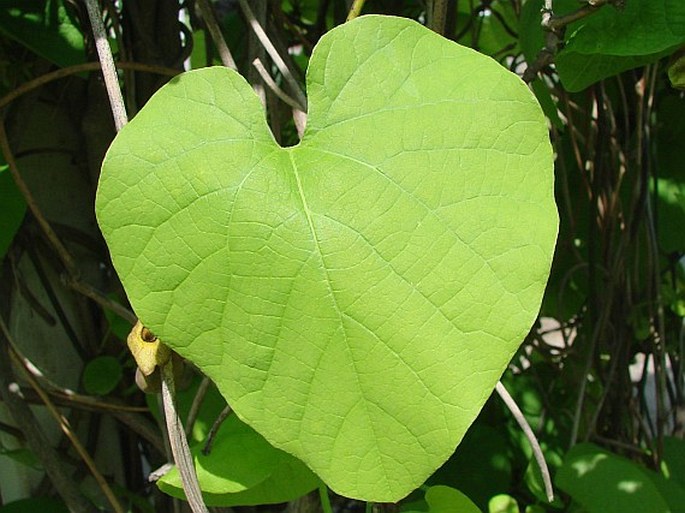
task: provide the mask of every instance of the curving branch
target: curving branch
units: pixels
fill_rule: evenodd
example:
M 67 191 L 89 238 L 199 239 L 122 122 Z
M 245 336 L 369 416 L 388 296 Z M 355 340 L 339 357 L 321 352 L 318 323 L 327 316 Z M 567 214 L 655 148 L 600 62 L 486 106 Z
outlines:
M 544 484 L 546 495 L 550 503 L 554 500 L 554 494 L 550 474 L 541 448 L 531 428 L 520 409 L 513 398 L 508 392 L 502 383 L 498 381 L 496 387 L 496 391 L 512 414 L 523 431 L 529 442 L 533 451 L 534 457 L 540 469 Z

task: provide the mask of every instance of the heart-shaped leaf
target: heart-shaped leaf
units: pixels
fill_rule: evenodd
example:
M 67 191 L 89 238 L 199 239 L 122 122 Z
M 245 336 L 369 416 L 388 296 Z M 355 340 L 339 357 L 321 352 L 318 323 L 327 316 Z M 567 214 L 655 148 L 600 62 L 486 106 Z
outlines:
M 117 137 L 105 158 L 97 199 L 98 218 L 132 305 L 144 324 L 213 379 L 236 413 L 274 445 L 300 458 L 340 494 L 378 502 L 398 500 L 423 482 L 453 451 L 482 406 L 536 316 L 546 281 L 557 230 L 557 214 L 553 199 L 552 155 L 545 120 L 532 94 L 520 80 L 491 59 L 454 44 L 408 19 L 366 16 L 329 31 L 314 49 L 307 76 L 310 118 L 300 145 L 281 149 L 268 130 L 259 101 L 243 78 L 228 69 L 212 68 L 184 74 L 163 87 Z

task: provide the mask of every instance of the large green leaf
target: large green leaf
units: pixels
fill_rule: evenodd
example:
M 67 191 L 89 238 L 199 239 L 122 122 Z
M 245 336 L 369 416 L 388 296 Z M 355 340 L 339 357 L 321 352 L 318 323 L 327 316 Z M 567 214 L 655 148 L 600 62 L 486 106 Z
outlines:
M 396 501 L 414 489 L 448 458 L 479 411 L 536 315 L 548 273 L 557 229 L 557 214 L 553 199 L 552 157 L 544 117 L 532 94 L 520 80 L 492 60 L 446 40 L 408 19 L 373 16 L 359 18 L 325 34 L 315 49 L 308 72 L 309 120 L 302 142 L 292 148 L 279 148 L 268 130 L 260 103 L 245 80 L 231 70 L 212 68 L 183 74 L 164 87 L 117 137 L 105 159 L 97 199 L 98 220 L 132 304 L 143 323 L 213 379 L 236 413 L 271 443 L 303 460 L 339 494 L 380 502 Z

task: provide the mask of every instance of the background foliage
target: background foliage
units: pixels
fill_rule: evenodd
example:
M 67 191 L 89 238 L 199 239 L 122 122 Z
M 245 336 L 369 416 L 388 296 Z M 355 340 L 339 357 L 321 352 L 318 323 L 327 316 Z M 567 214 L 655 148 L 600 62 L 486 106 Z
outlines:
M 685 39 L 685 3 L 675 0 L 574 1 L 555 0 L 552 34 L 540 27 L 542 0 L 446 1 L 444 36 L 489 55 L 530 82 L 549 120 L 556 157 L 556 191 L 562 229 L 540 318 L 502 378 L 537 433 L 553 472 L 558 498 L 548 505 L 528 445 L 514 420 L 496 397 L 490 400 L 451 459 L 418 491 L 399 505 L 378 507 L 416 511 L 470 511 L 624 511 L 639 503 L 647 511 L 682 511 L 685 479 L 683 368 L 685 180 L 682 153 L 685 131 L 682 49 Z M 0 0 L 0 105 L 4 115 L 0 137 L 4 158 L 0 168 L 0 381 L 3 403 L 0 442 L 0 511 L 71 510 L 113 509 L 111 495 L 124 511 L 169 511 L 180 506 L 147 482 L 147 473 L 167 461 L 155 396 L 146 396 L 134 385 L 135 366 L 123 342 L 130 328 L 124 295 L 94 221 L 93 202 L 101 161 L 115 130 L 96 60 L 85 4 L 74 0 Z M 175 72 L 221 62 L 196 3 L 154 0 L 101 2 L 131 117 Z M 313 46 L 324 32 L 344 22 L 350 6 L 343 0 L 262 1 L 250 5 L 300 84 Z M 289 86 L 256 40 L 237 2 L 215 2 L 215 13 L 240 71 L 265 97 L 270 128 L 281 145 L 298 141 L 291 107 L 277 98 L 249 63 L 258 57 L 287 92 Z M 291 483 L 289 503 L 233 508 L 237 511 L 314 511 L 321 507 L 317 495 L 297 496 L 318 486 L 315 478 L 298 472 L 298 462 L 281 462 L 260 439 L 227 421 L 222 430 L 237 429 L 254 464 L 232 485 L 238 493 L 278 489 L 267 481 L 280 470 Z M 190 430 L 192 440 L 203 441 L 224 404 L 208 384 L 186 367 L 187 388 L 182 399 L 188 411 L 204 397 Z M 441 2 L 367 0 L 363 12 L 405 15 L 434 27 Z M 365 505 L 333 496 L 333 509 L 364 512 Z M 45 403 L 58 407 L 70 423 L 61 431 Z M 81 439 L 85 451 L 77 452 L 64 431 Z M 271 502 L 258 493 L 248 504 Z

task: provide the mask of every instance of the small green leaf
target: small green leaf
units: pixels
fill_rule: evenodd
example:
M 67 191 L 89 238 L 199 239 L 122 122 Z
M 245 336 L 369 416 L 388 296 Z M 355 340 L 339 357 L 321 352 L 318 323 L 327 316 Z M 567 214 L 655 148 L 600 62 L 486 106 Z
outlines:
M 319 482 L 318 478 L 301 463 L 282 451 L 275 449 L 251 428 L 232 415 L 226 419 L 217 433 L 210 453 L 206 455 L 201 452 L 205 442 L 195 445 L 191 450 L 194 457 L 199 482 L 208 505 L 215 506 L 249 505 L 284 502 L 294 499 L 316 488 Z M 178 497 L 184 497 L 179 471 L 175 468 L 158 481 L 159 488 L 166 493 Z
M 536 100 L 521 80 L 491 59 L 449 41 L 410 20 L 369 15 L 327 32 L 313 52 L 307 76 L 309 107 L 307 128 L 300 145 L 281 149 L 269 131 L 260 102 L 244 79 L 228 69 L 211 68 L 185 73 L 162 88 L 116 138 L 105 159 L 97 199 L 97 214 L 115 265 L 138 317 L 165 343 L 201 368 L 216 384 L 236 413 L 275 446 L 301 459 L 340 494 L 378 502 L 397 501 L 417 487 L 449 457 L 482 406 L 537 315 L 555 242 L 558 218 L 553 198 L 552 156 L 546 121 Z
M 592 444 L 586 443 L 577 445 L 567 453 L 564 463 L 556 474 L 556 485 L 584 507 L 588 513 L 623 513 L 634 510 L 638 504 L 641 513 L 666 513 L 671 510 L 657 488 L 641 468 L 630 460 L 611 454 Z
M 95 395 L 106 395 L 115 389 L 121 379 L 123 373 L 121 365 L 115 357 L 109 356 L 99 356 L 87 363 L 83 371 L 83 385 L 87 393 Z
M 520 513 L 517 501 L 509 495 L 505 494 L 501 494 L 491 498 L 489 502 L 489 513 Z
M 459 490 L 447 486 L 437 485 L 429 488 L 426 494 L 425 499 L 429 506 L 428 513 L 452 513 L 456 512 L 463 513 L 481 513 L 481 511 L 470 499 Z
M 209 454 L 203 454 L 204 443 L 196 444 L 192 449 L 196 468 L 202 491 L 215 494 L 240 492 L 259 484 L 272 474 L 281 452 L 275 449 L 249 427 L 238 419 L 236 415 L 231 415 L 222 424 L 216 436 Z M 176 467 L 159 481 L 160 485 L 172 486 L 181 489 L 180 475 Z

